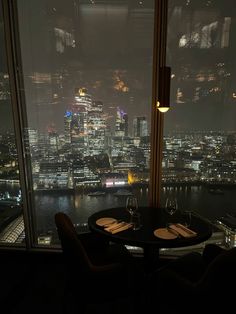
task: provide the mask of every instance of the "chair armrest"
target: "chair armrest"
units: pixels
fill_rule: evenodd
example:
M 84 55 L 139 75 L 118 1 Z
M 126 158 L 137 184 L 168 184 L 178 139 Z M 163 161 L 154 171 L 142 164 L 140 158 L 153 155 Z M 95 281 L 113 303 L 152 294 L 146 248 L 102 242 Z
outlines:
M 202 254 L 203 260 L 207 265 L 213 261 L 217 256 L 226 251 L 226 250 L 215 244 L 207 244 L 204 249 Z

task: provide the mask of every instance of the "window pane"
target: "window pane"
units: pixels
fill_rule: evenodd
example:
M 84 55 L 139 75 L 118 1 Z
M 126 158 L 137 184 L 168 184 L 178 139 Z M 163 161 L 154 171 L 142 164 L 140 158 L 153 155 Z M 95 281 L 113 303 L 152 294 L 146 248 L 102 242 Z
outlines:
M 0 115 L 1 119 L 0 128 L 0 243 L 5 244 L 24 245 L 24 226 L 22 210 L 21 193 L 19 178 L 18 160 L 16 147 L 11 104 L 9 81 L 9 76 L 8 74 L 5 48 L 4 31 L 4 26 L 2 12 L 0 9 L 0 87 Z M 2 4 L 0 1 L 0 7 L 1 9 Z
M 172 67 L 171 92 L 171 108 L 165 116 L 163 160 L 162 193 L 162 204 L 164 205 L 168 193 L 171 189 L 176 192 L 180 208 L 195 211 L 213 222 L 228 214 L 233 215 L 230 219 L 226 217 L 224 221 L 232 228 L 236 228 L 235 222 L 236 208 L 235 190 L 236 186 L 236 157 L 235 153 L 236 127 L 235 117 L 236 113 L 235 66 L 235 46 L 234 42 L 235 18 L 234 1 L 185 1 L 169 0 L 169 9 L 167 55 L 167 63 Z
M 139 206 L 147 204 L 150 156 L 150 128 L 152 61 L 154 1 L 40 1 L 18 1 L 21 45 L 28 120 L 28 140 L 31 154 L 34 200 L 35 229 L 39 244 L 52 244 L 57 242 L 53 215 L 58 211 L 63 211 L 69 214 L 80 231 L 86 230 L 87 218 L 95 211 L 111 207 L 124 206 L 127 194 L 132 193 L 138 196 Z

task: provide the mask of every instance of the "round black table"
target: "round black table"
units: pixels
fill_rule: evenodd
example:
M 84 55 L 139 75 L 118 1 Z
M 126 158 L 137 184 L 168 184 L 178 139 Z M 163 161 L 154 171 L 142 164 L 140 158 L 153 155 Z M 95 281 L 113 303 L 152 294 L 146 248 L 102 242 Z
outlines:
M 144 251 L 144 258 L 148 263 L 154 251 L 158 253 L 160 248 L 173 248 L 191 246 L 205 241 L 211 237 L 212 233 L 211 225 L 199 217 L 193 214 L 192 216 L 190 228 L 196 232 L 198 235 L 190 238 L 179 237 L 175 239 L 169 240 L 159 238 L 154 235 L 154 229 L 165 227 L 168 221 L 168 216 L 162 208 L 141 207 L 137 210 L 141 213 L 141 229 L 135 231 L 130 229 L 113 234 L 106 231 L 101 227 L 96 224 L 97 219 L 105 217 L 111 217 L 128 222 L 130 219 L 129 213 L 123 208 L 113 208 L 100 211 L 95 213 L 88 218 L 88 225 L 91 231 L 100 233 L 112 241 L 127 245 L 141 247 Z M 175 215 L 176 222 L 181 222 L 182 216 L 180 213 Z

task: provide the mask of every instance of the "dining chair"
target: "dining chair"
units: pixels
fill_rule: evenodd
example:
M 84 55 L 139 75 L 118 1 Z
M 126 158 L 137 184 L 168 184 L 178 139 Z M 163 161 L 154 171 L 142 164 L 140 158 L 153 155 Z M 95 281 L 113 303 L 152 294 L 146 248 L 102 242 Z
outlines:
M 225 249 L 213 244 L 209 244 L 205 246 L 202 254 L 195 252 L 189 253 L 171 262 L 155 271 L 149 279 L 149 291 L 150 295 L 149 302 L 149 307 L 157 306 L 161 312 L 164 309 L 166 313 L 177 314 L 209 312 L 210 313 L 222 313 L 231 309 L 235 291 L 230 287 L 234 287 L 236 282 L 236 248 Z
M 123 299 L 132 296 L 135 289 L 134 273 L 135 266 L 133 263 L 133 256 L 124 245 L 116 244 L 109 244 L 102 238 L 92 233 L 84 234 L 78 234 L 69 216 L 61 212 L 55 213 L 55 222 L 63 253 L 65 260 L 67 275 L 67 281 L 65 295 L 64 311 L 66 311 L 69 295 L 75 302 L 79 299 L 79 307 L 81 312 L 85 311 L 88 304 L 99 304 L 105 302 L 110 302 Z

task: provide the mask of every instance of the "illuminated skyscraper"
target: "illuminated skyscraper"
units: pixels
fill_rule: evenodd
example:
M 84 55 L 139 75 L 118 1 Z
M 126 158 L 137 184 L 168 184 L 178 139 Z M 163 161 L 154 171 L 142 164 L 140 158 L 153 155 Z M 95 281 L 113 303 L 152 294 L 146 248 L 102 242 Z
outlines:
M 81 153 L 82 156 L 88 156 L 88 114 L 91 109 L 92 103 L 91 96 L 87 94 L 87 90 L 85 88 L 75 89 L 75 101 L 72 108 L 72 112 L 71 121 L 70 120 L 70 115 L 68 112 L 67 123 L 67 130 L 69 121 L 70 123 L 70 129 L 71 143 L 73 151 Z
M 35 129 L 28 128 L 28 137 L 29 147 L 34 147 L 38 145 L 38 131 Z M 25 137 L 26 139 L 28 138 L 26 137 Z
M 81 110 L 81 108 L 84 108 L 85 111 L 90 111 L 92 104 L 92 102 L 91 95 L 87 94 L 87 89 L 83 88 L 76 88 L 75 91 L 75 102 L 73 108 L 75 110 Z
M 119 136 L 123 137 L 124 136 L 128 136 L 128 117 L 127 113 L 126 113 L 118 107 L 117 110 L 116 120 L 115 131 L 115 136 Z
M 91 106 L 88 115 L 88 145 L 89 155 L 98 155 L 104 152 L 105 144 L 105 132 L 106 126 L 105 119 L 103 113 L 103 103 L 99 101 L 94 101 Z
M 65 112 L 64 119 L 64 125 L 65 139 L 65 143 L 70 144 L 71 144 L 71 127 L 72 115 L 73 117 L 72 111 L 69 111 L 69 110 Z
M 133 136 L 136 137 L 141 137 L 148 136 L 148 132 L 147 121 L 146 117 L 135 117 L 133 121 Z

